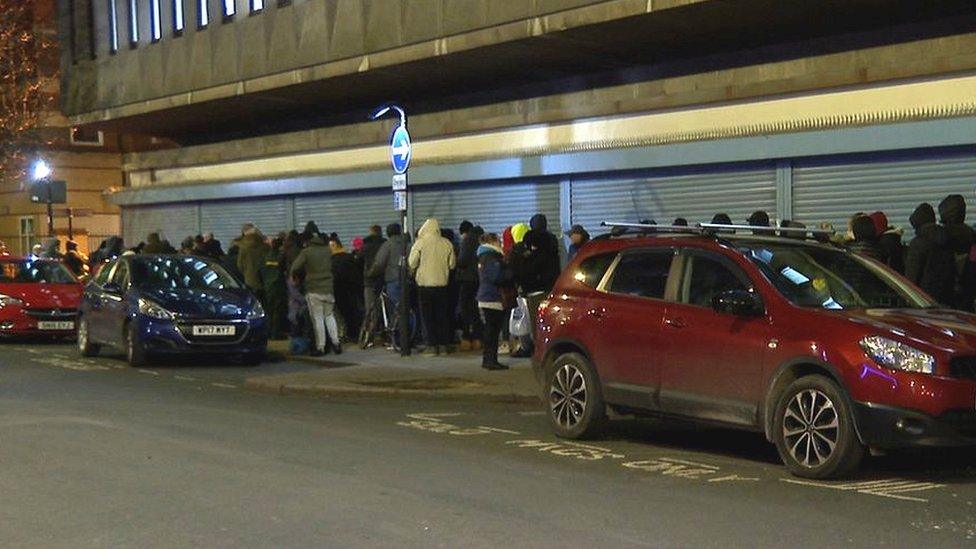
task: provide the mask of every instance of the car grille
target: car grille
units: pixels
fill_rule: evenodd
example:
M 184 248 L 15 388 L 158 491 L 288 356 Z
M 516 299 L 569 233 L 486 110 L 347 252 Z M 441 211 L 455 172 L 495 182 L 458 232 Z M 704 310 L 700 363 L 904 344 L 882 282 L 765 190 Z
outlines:
M 231 344 L 240 342 L 244 339 L 248 330 L 248 324 L 241 322 L 215 321 L 201 321 L 185 322 L 176 322 L 176 327 L 184 339 L 193 344 Z M 193 336 L 193 325 L 222 326 L 226 326 L 230 325 L 235 326 L 235 334 L 232 336 Z
M 74 320 L 77 315 L 77 311 L 74 309 L 28 309 L 23 311 L 28 315 L 40 321 L 57 321 Z
M 976 356 L 968 356 L 966 357 L 959 357 L 953 358 L 950 362 L 950 376 L 955 378 L 972 380 L 976 380 Z

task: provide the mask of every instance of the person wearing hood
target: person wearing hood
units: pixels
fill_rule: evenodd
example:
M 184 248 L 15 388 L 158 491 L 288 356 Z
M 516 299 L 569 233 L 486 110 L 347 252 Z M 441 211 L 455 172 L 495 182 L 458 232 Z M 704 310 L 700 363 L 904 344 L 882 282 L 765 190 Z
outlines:
M 304 273 L 304 284 L 306 291 L 306 299 L 314 330 L 316 348 L 311 352 L 312 356 L 321 356 L 326 353 L 327 343 L 331 342 L 333 351 L 337 354 L 342 353 L 338 327 L 334 314 L 335 303 L 334 288 L 334 277 L 332 267 L 332 253 L 324 238 L 316 233 L 310 239 L 307 246 L 300 253 L 291 266 L 289 273 L 293 279 Z
M 877 211 L 869 215 L 875 227 L 875 232 L 878 236 L 877 244 L 888 266 L 899 273 L 903 275 L 905 270 L 904 259 L 904 246 L 902 242 L 902 229 L 889 226 L 888 218 L 882 211 Z
M 917 235 L 909 243 L 905 259 L 906 277 L 925 291 L 940 303 L 948 305 L 953 299 L 956 274 L 954 257 L 949 245 L 949 236 L 945 228 L 937 224 L 935 212 L 930 204 L 924 203 L 917 207 L 910 217 L 910 222 Z
M 461 235 L 460 251 L 457 262 L 457 268 L 459 311 L 461 333 L 460 350 L 465 351 L 479 348 L 482 329 L 479 316 L 477 298 L 479 283 L 479 259 L 477 255 L 484 230 L 479 226 L 475 226 L 470 222 L 466 220 L 460 224 L 459 231 Z
M 451 302 L 448 287 L 451 271 L 456 267 L 456 259 L 453 244 L 441 235 L 439 221 L 435 218 L 428 218 L 418 232 L 418 239 L 410 251 L 408 265 L 414 274 L 418 288 L 418 298 L 427 345 L 425 355 L 430 356 L 450 351 L 452 337 L 450 332 Z
M 261 271 L 264 267 L 267 256 L 271 247 L 265 242 L 265 238 L 257 228 L 252 226 L 245 233 L 238 245 L 238 253 L 236 263 L 237 268 L 242 275 L 246 286 L 257 296 L 262 305 L 268 305 L 261 276 Z
M 972 228 L 965 223 L 966 211 L 966 203 L 964 197 L 958 194 L 954 194 L 946 197 L 938 206 L 939 215 L 949 239 L 948 246 L 954 255 L 956 270 L 955 296 L 951 304 L 958 309 L 972 312 L 974 308 L 974 298 L 976 298 L 976 267 L 971 260 L 974 242 L 976 244 L 976 234 Z
M 56 238 L 49 238 L 44 242 L 42 251 L 40 254 L 40 258 L 51 259 L 61 259 L 63 256 L 60 251 L 60 241 Z
M 501 243 L 495 233 L 484 234 L 477 252 L 479 283 L 476 297 L 481 315 L 483 330 L 482 368 L 489 370 L 504 370 L 508 367 L 500 363 L 498 359 L 499 339 L 505 319 L 505 306 L 503 296 L 503 288 L 511 284 L 512 274 L 504 262 Z
M 573 226 L 566 234 L 570 240 L 570 244 L 568 248 L 568 259 L 572 259 L 583 245 L 590 241 L 590 235 L 583 226 L 578 224 Z
M 347 337 L 357 339 L 362 321 L 363 269 L 357 259 L 344 248 L 337 234 L 331 233 L 329 244 L 332 255 L 332 264 L 336 302 L 336 307 L 345 323 Z
M 165 253 L 165 247 L 158 232 L 152 232 L 148 234 L 146 242 L 140 253 L 151 254 L 160 254 Z
M 513 256 L 512 265 L 519 288 L 526 300 L 527 312 L 534 319 L 540 303 L 552 289 L 561 271 L 559 258 L 558 243 L 555 236 L 548 231 L 547 221 L 544 215 L 538 213 L 530 221 L 531 230 L 524 235 L 521 249 L 517 246 Z M 519 350 L 512 354 L 519 357 L 530 356 L 534 347 L 532 335 L 519 338 Z
M 851 223 L 851 227 L 853 239 L 847 243 L 846 248 L 855 253 L 882 263 L 887 263 L 882 251 L 878 245 L 874 222 L 866 215 L 862 215 L 853 219 Z

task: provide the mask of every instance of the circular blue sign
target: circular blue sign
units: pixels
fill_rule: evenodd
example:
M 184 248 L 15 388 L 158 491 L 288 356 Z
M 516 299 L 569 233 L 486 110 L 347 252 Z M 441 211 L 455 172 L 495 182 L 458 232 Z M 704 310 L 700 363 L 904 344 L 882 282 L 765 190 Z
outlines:
M 406 127 L 401 125 L 396 128 L 392 134 L 390 151 L 393 170 L 397 174 L 402 174 L 406 172 L 409 166 L 411 155 L 411 146 L 410 137 Z

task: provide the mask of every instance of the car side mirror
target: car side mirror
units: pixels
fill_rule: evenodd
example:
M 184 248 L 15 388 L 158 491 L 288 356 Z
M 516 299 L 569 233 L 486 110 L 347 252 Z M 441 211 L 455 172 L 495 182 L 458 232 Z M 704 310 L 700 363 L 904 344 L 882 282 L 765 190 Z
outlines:
M 114 295 L 120 295 L 123 293 L 121 287 L 116 283 L 112 282 L 108 282 L 102 286 L 103 292 Z
M 761 314 L 762 310 L 760 299 L 755 293 L 743 290 L 729 290 L 715 295 L 712 300 L 712 308 L 718 312 L 738 316 L 757 316 Z

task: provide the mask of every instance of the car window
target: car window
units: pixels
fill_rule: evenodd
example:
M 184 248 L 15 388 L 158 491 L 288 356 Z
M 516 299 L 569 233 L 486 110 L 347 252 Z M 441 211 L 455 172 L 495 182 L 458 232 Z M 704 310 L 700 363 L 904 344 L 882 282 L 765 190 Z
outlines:
M 640 252 L 622 255 L 614 271 L 608 288 L 609 292 L 642 297 L 663 299 L 667 284 L 668 275 L 674 255 L 672 250 L 667 250 Z
M 108 263 L 101 267 L 95 279 L 95 283 L 99 286 L 104 286 L 104 284 L 108 282 L 111 273 L 117 262 L 118 261 L 113 261 Z
M 59 262 L 47 260 L 15 260 L 0 262 L 1 267 L 0 272 L 0 282 L 7 283 L 35 283 L 68 284 L 76 283 L 77 279 Z
M 734 271 L 727 265 L 713 258 L 695 255 L 691 256 L 685 280 L 684 302 L 693 305 L 711 308 L 713 297 L 729 290 L 749 290 L 749 285 L 742 281 L 743 275 Z
M 127 261 L 120 261 L 117 266 L 112 275 L 112 282 L 124 291 L 128 288 L 129 282 L 129 271 Z
M 154 257 L 143 257 L 133 260 L 134 282 L 139 288 L 190 289 L 236 289 L 241 287 L 238 281 L 218 263 L 191 256 L 172 257 L 168 256 L 156 256 Z
M 615 252 L 597 255 L 587 258 L 580 263 L 574 278 L 585 285 L 595 289 L 598 286 L 616 256 Z

